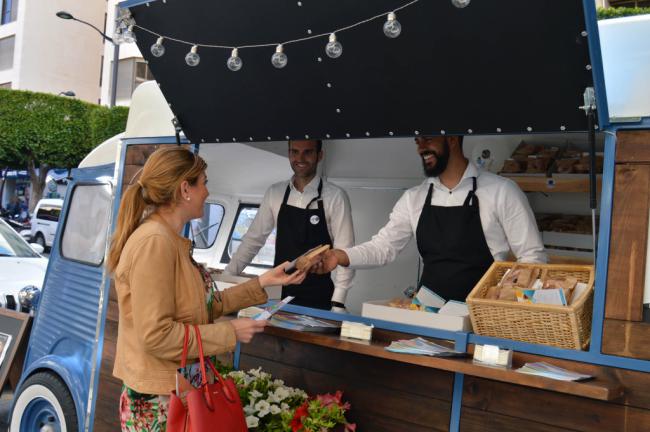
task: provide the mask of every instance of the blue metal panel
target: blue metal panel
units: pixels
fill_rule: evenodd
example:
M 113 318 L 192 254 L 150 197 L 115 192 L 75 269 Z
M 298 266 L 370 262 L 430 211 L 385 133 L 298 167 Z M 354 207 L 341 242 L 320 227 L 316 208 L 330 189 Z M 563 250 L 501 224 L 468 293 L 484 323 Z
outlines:
M 99 289 L 103 282 L 103 267 L 72 261 L 63 257 L 60 250 L 61 238 L 64 232 L 74 188 L 80 184 L 103 184 L 96 181 L 98 177 L 112 178 L 113 164 L 103 166 L 72 171 L 73 181 L 69 184 L 61 217 L 61 221 L 50 256 L 41 297 L 33 323 L 20 384 L 36 369 L 45 368 L 55 371 L 65 380 L 74 398 L 81 430 L 86 419 L 91 375 L 91 360 L 95 342 L 95 333 L 99 307 Z
M 608 132 L 605 138 L 605 149 L 600 210 L 600 218 L 599 235 L 594 298 L 594 305 L 592 323 L 590 353 L 601 352 L 604 314 L 607 282 L 609 251 L 611 232 L 611 221 L 613 201 L 613 195 L 615 164 L 615 151 L 616 139 L 613 133 Z
M 452 401 L 451 410 L 449 432 L 456 432 L 460 430 L 460 423 L 462 404 L 463 387 L 464 379 L 464 374 L 460 373 L 454 373 L 454 381 Z
M 235 370 L 239 369 L 240 358 L 241 354 L 241 345 L 238 341 L 235 348 L 234 358 L 233 361 L 233 366 Z
M 585 16 L 586 30 L 588 34 L 589 51 L 593 78 L 596 97 L 598 122 L 602 131 L 609 125 L 609 116 L 605 85 L 604 74 L 600 41 L 597 19 L 595 2 L 591 0 L 583 0 Z
M 117 5 L 121 8 L 128 8 L 144 4 L 146 4 L 158 1 L 159 0 L 126 0 L 121 2 Z
M 163 137 L 137 138 L 126 138 L 122 140 L 123 144 L 128 145 L 133 145 L 156 144 L 176 144 L 177 142 L 175 136 L 165 136 Z M 181 144 L 191 144 L 188 140 L 184 138 L 181 139 Z

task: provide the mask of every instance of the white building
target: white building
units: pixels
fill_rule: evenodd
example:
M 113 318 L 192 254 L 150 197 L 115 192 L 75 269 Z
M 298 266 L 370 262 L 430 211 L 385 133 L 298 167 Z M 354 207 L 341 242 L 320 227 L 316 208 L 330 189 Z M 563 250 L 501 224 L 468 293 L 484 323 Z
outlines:
M 154 79 L 150 72 L 148 67 L 139 50 L 135 43 L 121 43 L 119 50 L 118 77 L 116 99 L 116 104 L 128 106 L 131 100 L 131 96 L 136 87 L 143 82 Z M 104 48 L 103 57 L 103 66 L 102 73 L 105 78 L 103 81 L 101 91 L 101 104 L 108 105 L 111 97 L 111 88 L 112 82 L 111 77 L 114 54 L 114 47 L 110 44 L 106 44 Z M 107 21 L 106 32 L 108 36 L 112 37 L 114 33 L 115 27 L 116 5 L 122 0 L 108 0 L 106 4 Z
M 106 17 L 106 6 L 104 1 L 54 0 L 41 1 L 27 0 L 0 0 L 0 87 L 57 94 L 68 91 L 74 92 L 77 98 L 97 104 L 100 97 L 103 38 L 89 27 L 78 22 L 60 19 L 55 15 L 57 11 L 64 10 L 102 30 Z

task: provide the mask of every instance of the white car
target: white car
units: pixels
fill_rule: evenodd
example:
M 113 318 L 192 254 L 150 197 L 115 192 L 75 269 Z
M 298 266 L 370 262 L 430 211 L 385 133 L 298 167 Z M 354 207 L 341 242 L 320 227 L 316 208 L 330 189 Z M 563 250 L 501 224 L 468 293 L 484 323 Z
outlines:
M 37 296 L 43 284 L 48 262 L 48 260 L 40 255 L 44 250 L 39 244 L 29 244 L 6 223 L 0 219 L 0 307 L 20 310 L 21 306 L 30 307 L 25 303 L 35 295 Z M 37 293 L 34 288 L 38 289 Z
M 51 198 L 47 199 L 41 199 L 37 204 L 34 211 L 34 215 L 31 221 L 31 238 L 33 242 L 39 244 L 45 249 L 51 248 L 54 240 L 63 203 L 62 199 Z

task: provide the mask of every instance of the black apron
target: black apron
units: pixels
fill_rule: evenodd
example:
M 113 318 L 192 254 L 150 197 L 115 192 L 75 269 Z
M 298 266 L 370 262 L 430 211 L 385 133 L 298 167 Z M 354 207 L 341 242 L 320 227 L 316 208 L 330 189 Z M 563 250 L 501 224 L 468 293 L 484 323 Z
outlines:
M 433 184 L 430 185 L 417 226 L 416 237 L 419 252 L 423 259 L 424 267 L 420 283 L 435 292 L 446 300 L 464 301 L 472 289 L 487 270 L 494 260 L 486 241 L 481 222 L 479 210 L 479 200 L 475 193 L 477 186 L 476 177 L 473 177 L 473 188 L 468 194 L 462 206 L 445 207 L 431 205 Z
M 328 231 L 322 199 L 322 178 L 318 187 L 318 196 L 311 200 L 305 209 L 288 205 L 287 201 L 290 193 L 290 185 L 287 186 L 277 220 L 276 246 L 275 251 L 275 266 L 287 261 L 291 261 L 316 246 L 327 244 L 332 245 L 332 241 Z M 309 273 L 301 285 L 282 286 L 282 297 L 290 295 L 295 297 L 291 304 L 329 310 L 331 307 L 331 300 L 334 290 L 334 285 L 329 273 L 320 275 Z M 318 209 L 308 209 L 315 200 L 318 205 Z

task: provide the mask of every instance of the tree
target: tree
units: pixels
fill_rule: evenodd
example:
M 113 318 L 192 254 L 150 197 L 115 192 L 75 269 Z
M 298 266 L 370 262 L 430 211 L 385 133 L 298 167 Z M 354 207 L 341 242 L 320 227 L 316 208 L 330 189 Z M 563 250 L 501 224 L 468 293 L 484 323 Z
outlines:
M 30 212 L 42 195 L 48 170 L 53 167 L 70 168 L 77 166 L 86 154 L 106 139 L 124 130 L 129 109 L 122 107 L 108 108 L 73 99 L 46 94 L 14 90 L 0 89 L 0 165 L 27 169 L 31 178 L 32 192 Z

